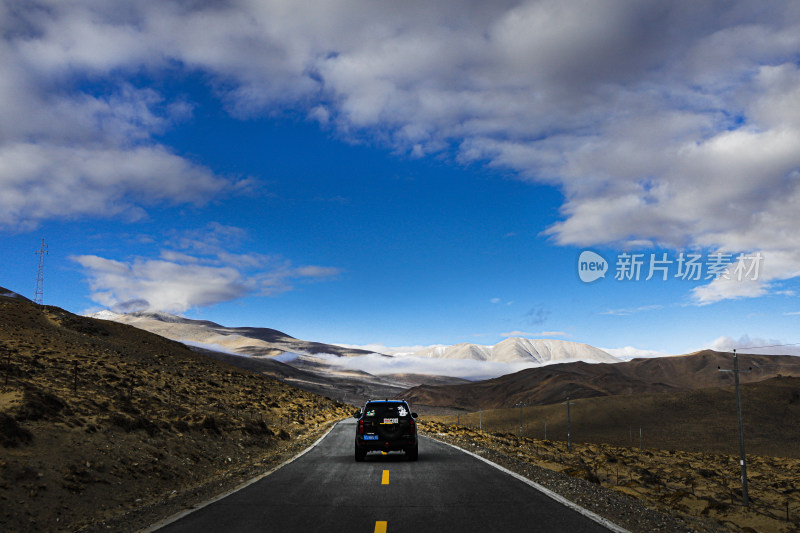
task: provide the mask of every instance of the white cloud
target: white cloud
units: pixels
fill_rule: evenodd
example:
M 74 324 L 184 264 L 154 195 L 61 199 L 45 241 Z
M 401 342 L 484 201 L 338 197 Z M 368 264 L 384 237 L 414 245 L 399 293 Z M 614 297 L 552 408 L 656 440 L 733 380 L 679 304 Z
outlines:
M 46 218 L 81 216 L 144 216 L 141 210 L 155 202 L 202 202 L 231 188 L 232 182 L 158 145 L 153 136 L 190 115 L 192 105 L 124 81 L 131 73 L 142 79 L 201 72 L 230 112 L 243 118 L 284 109 L 297 110 L 348 138 L 378 142 L 411 156 L 442 153 L 462 162 L 509 168 L 523 178 L 556 184 L 565 194 L 561 220 L 546 231 L 556 243 L 577 246 L 629 244 L 763 252 L 766 257 L 782 255 L 782 267 L 765 274 L 762 283 L 744 288 L 714 283 L 694 294 L 699 303 L 767 294 L 774 286 L 770 281 L 797 277 L 800 252 L 797 206 L 800 201 L 800 68 L 795 61 L 800 50 L 800 11 L 792 0 L 759 5 L 744 1 L 717 4 L 532 0 L 520 2 L 411 2 L 391 4 L 344 0 L 312 5 L 243 1 L 220 3 L 63 1 L 2 8 L 0 52 L 0 185 L 4 226 L 31 226 Z M 62 205 L 51 205 L 37 198 L 62 194 Z M 124 163 L 119 170 L 104 163 L 117 158 Z M 61 171 L 64 181 L 49 176 L 53 169 Z M 185 187 L 199 178 L 200 188 Z
M 735 349 L 740 353 L 768 354 L 769 355 L 793 355 L 800 356 L 800 345 L 793 343 L 786 343 L 777 339 L 767 339 L 758 337 L 754 337 L 744 334 L 738 340 L 725 336 L 720 337 L 716 339 L 708 345 L 710 349 L 721 352 L 730 352 Z
M 666 353 L 653 350 L 636 348 L 631 346 L 626 346 L 621 348 L 601 348 L 602 350 L 619 359 L 626 361 L 638 358 L 647 358 L 664 357 L 670 355 Z
M 185 250 L 162 250 L 159 259 L 139 257 L 122 261 L 91 255 L 72 256 L 72 260 L 84 267 L 89 281 L 92 300 L 101 305 L 123 313 L 138 310 L 154 310 L 172 312 L 183 312 L 191 308 L 202 307 L 233 300 L 252 294 L 261 295 L 274 295 L 291 290 L 293 282 L 329 279 L 339 273 L 339 269 L 331 267 L 305 266 L 294 267 L 289 260 L 265 255 L 233 253 L 222 247 L 221 236 L 242 235 L 234 228 L 213 223 L 201 231 L 191 231 L 177 236 L 172 240 Z M 197 242 L 205 243 L 203 247 L 196 246 Z
M 0 146 L 0 225 L 29 227 L 39 221 L 50 218 L 70 218 L 80 216 L 106 217 L 119 215 L 132 220 L 145 216 L 140 206 L 161 203 L 185 202 L 199 204 L 205 203 L 210 197 L 229 188 L 232 184 L 217 177 L 206 168 L 191 163 L 158 146 L 127 149 L 100 147 L 69 147 L 41 144 L 20 143 Z
M 194 307 L 201 307 L 240 298 L 255 289 L 240 272 L 232 268 L 177 263 L 159 260 L 136 259 L 130 262 L 120 262 L 92 255 L 85 255 L 72 258 L 87 270 L 92 300 L 102 305 L 113 309 L 132 301 L 142 302 L 142 309 L 181 312 Z
M 361 370 L 376 375 L 407 373 L 458 377 L 470 380 L 476 380 L 487 379 L 520 371 L 525 369 L 541 366 L 535 363 L 504 363 L 463 359 L 442 359 L 422 357 L 407 355 L 396 355 L 390 358 L 380 355 L 369 355 L 343 358 L 332 356 L 325 359 L 327 363 L 351 370 Z
M 659 304 L 653 304 L 651 305 L 641 306 L 634 308 L 626 308 L 610 309 L 600 314 L 619 316 L 627 316 L 641 312 L 657 310 L 663 309 L 664 306 Z
M 772 292 L 779 294 L 787 292 L 772 289 L 778 281 L 800 276 L 800 249 L 796 251 L 769 251 L 761 253 L 763 259 L 756 261 L 748 258 L 756 257 L 756 254 L 746 254 L 739 258 L 734 257 L 726 275 L 718 278 L 705 285 L 694 288 L 692 294 L 695 301 L 700 305 L 704 305 L 727 299 L 758 297 Z M 750 268 L 758 269 L 748 274 Z

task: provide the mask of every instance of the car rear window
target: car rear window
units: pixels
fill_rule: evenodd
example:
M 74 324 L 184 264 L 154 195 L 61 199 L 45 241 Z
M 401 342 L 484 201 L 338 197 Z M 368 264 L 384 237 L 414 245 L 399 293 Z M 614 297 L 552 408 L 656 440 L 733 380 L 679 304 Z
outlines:
M 365 408 L 365 418 L 374 418 L 378 419 L 389 418 L 406 418 L 410 417 L 408 406 L 402 403 L 368 403 Z

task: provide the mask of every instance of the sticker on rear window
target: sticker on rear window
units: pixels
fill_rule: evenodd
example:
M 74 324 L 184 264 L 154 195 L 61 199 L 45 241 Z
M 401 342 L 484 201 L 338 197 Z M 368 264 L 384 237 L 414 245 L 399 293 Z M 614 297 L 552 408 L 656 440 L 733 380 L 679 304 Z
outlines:
M 398 414 L 400 417 L 404 417 L 407 416 L 408 413 L 404 406 L 400 406 L 398 409 Z

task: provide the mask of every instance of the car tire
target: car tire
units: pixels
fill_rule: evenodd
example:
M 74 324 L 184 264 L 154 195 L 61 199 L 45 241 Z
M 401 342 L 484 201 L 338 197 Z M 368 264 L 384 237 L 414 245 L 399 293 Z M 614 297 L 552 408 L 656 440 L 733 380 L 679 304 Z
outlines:
M 355 451 L 354 456 L 356 462 L 361 462 L 365 461 L 366 451 L 361 450 L 360 451 L 358 447 L 355 447 Z
M 409 461 L 417 461 L 418 459 L 418 444 L 415 444 L 413 448 L 408 448 L 405 452 Z

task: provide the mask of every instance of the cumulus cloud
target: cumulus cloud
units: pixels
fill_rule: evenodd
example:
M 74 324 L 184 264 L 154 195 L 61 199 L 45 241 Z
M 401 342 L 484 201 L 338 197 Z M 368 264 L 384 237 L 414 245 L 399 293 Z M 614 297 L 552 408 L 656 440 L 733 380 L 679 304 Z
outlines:
M 240 271 L 227 267 L 215 267 L 139 258 L 129 262 L 116 261 L 92 255 L 84 255 L 71 258 L 87 270 L 92 300 L 108 308 L 129 307 L 131 301 L 139 301 L 144 309 L 179 312 L 195 307 L 207 306 L 240 298 L 254 289 Z
M 239 234 L 236 228 L 211 223 L 205 230 L 208 240 L 203 252 L 196 251 L 193 237 L 199 236 L 198 231 L 191 231 L 175 239 L 185 250 L 163 249 L 159 258 L 138 257 L 122 261 L 91 255 L 74 256 L 70 258 L 83 267 L 88 277 L 92 301 L 118 312 L 149 310 L 179 312 L 233 300 L 252 294 L 261 295 L 274 295 L 291 290 L 294 282 L 330 279 L 340 273 L 339 269 L 331 267 L 307 266 L 294 267 L 288 259 L 264 255 L 232 253 L 218 244 L 220 235 Z
M 800 45 L 800 8 L 790 0 L 769 3 L 767 7 L 749 2 L 677 2 L 525 0 L 521 2 L 410 2 L 387 4 L 353 0 L 336 0 L 308 8 L 276 2 L 123 2 L 45 1 L 3 4 L 0 21 L 0 191 L 5 199 L 3 225 L 33 224 L 49 216 L 139 216 L 153 201 L 198 202 L 235 185 L 157 144 L 153 136 L 191 114 L 192 103 L 169 100 L 156 89 L 134 85 L 124 79 L 159 79 L 168 75 L 201 72 L 230 113 L 242 118 L 288 109 L 296 110 L 347 138 L 377 142 L 413 157 L 440 153 L 455 160 L 510 169 L 522 178 L 553 184 L 564 192 L 561 220 L 545 231 L 559 245 L 652 245 L 730 251 L 758 251 L 783 258 L 757 284 L 745 288 L 717 283 L 693 294 L 698 303 L 765 294 L 778 280 L 796 277 L 800 257 L 797 206 L 800 198 L 800 69 L 796 61 Z M 48 206 L 28 198 L 49 190 L 69 195 L 63 206 Z M 87 198 L 47 173 L 57 167 Z M 103 161 L 120 158 L 121 168 L 104 168 Z M 200 188 L 181 186 L 200 180 Z
M 146 215 L 141 205 L 151 205 L 161 202 L 202 204 L 214 195 L 228 188 L 230 184 L 216 176 L 206 168 L 192 163 L 171 153 L 163 147 L 155 146 L 124 149 L 117 147 L 80 147 L 25 143 L 0 146 L 0 225 L 29 228 L 39 221 L 50 218 L 71 218 L 81 216 L 105 217 L 120 216 L 133 221 Z

